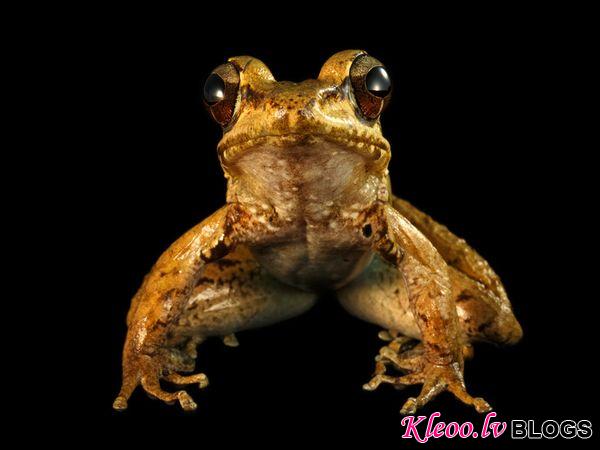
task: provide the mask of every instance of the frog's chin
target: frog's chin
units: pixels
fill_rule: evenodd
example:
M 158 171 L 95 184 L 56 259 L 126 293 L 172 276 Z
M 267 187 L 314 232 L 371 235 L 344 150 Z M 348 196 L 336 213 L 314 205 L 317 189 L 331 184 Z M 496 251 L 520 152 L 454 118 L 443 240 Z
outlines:
M 229 167 L 235 164 L 242 156 L 251 154 L 264 149 L 278 154 L 282 157 L 281 151 L 298 156 L 304 154 L 308 155 L 313 150 L 322 151 L 325 147 L 334 152 L 347 152 L 361 156 L 374 167 L 385 168 L 389 162 L 390 156 L 389 144 L 384 139 L 376 140 L 368 140 L 339 135 L 333 135 L 288 133 L 279 135 L 264 135 L 242 141 L 233 145 L 218 145 L 219 156 L 224 167 Z
M 384 172 L 373 167 L 374 160 L 370 160 L 355 151 L 351 151 L 344 145 L 313 137 L 299 141 L 294 145 L 280 146 L 279 142 L 267 143 L 253 147 L 240 155 L 228 166 L 223 165 L 228 175 L 241 182 L 237 186 L 245 186 L 245 192 L 253 192 L 254 198 L 267 199 L 282 209 L 304 198 L 311 199 L 318 204 L 326 203 L 338 197 L 362 199 L 364 188 L 368 191 L 374 185 L 373 178 L 380 179 Z

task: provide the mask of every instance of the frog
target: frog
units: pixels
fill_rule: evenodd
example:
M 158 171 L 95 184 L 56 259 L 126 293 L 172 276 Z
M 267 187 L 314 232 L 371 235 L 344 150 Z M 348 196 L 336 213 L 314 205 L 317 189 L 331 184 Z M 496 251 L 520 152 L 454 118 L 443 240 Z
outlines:
M 362 387 L 370 392 L 382 385 L 421 387 L 418 395 L 406 398 L 399 412 L 412 415 L 444 390 L 482 414 L 491 410 L 489 402 L 468 392 L 464 380 L 465 361 L 474 357 L 474 342 L 513 345 L 521 339 L 523 333 L 501 280 L 488 263 L 464 240 L 407 201 L 392 194 L 389 167 L 392 146 L 382 133 L 381 117 L 392 96 L 392 81 L 384 64 L 363 50 L 344 50 L 332 56 L 323 64 L 317 78 L 299 82 L 277 81 L 264 63 L 251 56 L 232 57 L 214 69 L 204 83 L 204 101 L 211 116 L 224 131 L 216 150 L 227 184 L 225 205 L 181 236 L 159 257 L 131 301 L 122 356 L 122 384 L 112 408 L 123 411 L 137 386 L 151 397 L 190 411 L 198 407 L 184 386 L 208 387 L 207 374 L 193 373 L 201 342 L 218 337 L 228 346 L 238 346 L 236 333 L 266 326 L 296 317 L 312 309 L 324 292 L 333 292 L 345 312 L 379 327 L 383 344 L 375 358 L 373 375 Z M 161 382 L 177 386 L 169 391 Z

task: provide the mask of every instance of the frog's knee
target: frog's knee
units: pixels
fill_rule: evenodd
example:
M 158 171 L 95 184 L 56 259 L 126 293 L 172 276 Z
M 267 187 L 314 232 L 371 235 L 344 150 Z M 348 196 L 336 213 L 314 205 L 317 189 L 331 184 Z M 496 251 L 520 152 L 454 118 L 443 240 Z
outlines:
M 482 339 L 499 345 L 513 345 L 520 341 L 523 335 L 523 331 L 521 326 L 515 317 L 512 312 L 500 313 L 493 320 L 485 322 L 479 325 L 478 330 Z
M 457 303 L 457 310 L 463 330 L 469 339 L 473 341 L 481 341 L 488 342 L 500 345 L 512 345 L 518 342 L 522 338 L 523 332 L 522 328 L 509 307 L 499 307 L 491 302 L 482 301 L 482 298 L 470 297 L 462 297 Z
M 511 345 L 515 344 L 520 341 L 523 335 L 523 330 L 520 324 L 515 317 L 512 312 L 510 314 L 506 314 L 502 319 L 499 327 L 501 331 L 500 336 L 498 343 L 504 345 Z

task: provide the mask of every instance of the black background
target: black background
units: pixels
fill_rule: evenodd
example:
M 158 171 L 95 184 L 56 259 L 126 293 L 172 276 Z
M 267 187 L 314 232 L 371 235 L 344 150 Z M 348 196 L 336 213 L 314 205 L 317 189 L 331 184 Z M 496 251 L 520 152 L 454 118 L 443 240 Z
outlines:
M 395 85 L 394 98 L 382 118 L 384 133 L 392 145 L 391 173 L 394 191 L 463 237 L 487 259 L 502 278 L 525 333 L 522 342 L 509 349 L 478 345 L 474 360 L 467 363 L 465 377 L 470 393 L 487 398 L 503 422 L 512 419 L 594 419 L 596 336 L 589 305 L 598 299 L 591 287 L 592 267 L 583 259 L 588 251 L 585 227 L 590 204 L 586 196 L 593 184 L 576 152 L 581 145 L 577 131 L 582 91 L 578 81 L 586 59 L 574 50 L 580 37 L 539 15 L 492 17 L 446 23 L 443 28 L 426 20 L 409 28 L 404 18 L 395 29 L 372 22 L 336 20 L 340 33 L 322 18 L 302 26 L 251 22 L 208 29 L 206 17 L 195 25 L 161 20 L 160 11 L 148 17 L 135 14 L 103 16 L 83 42 L 76 42 L 88 25 L 83 22 L 62 37 L 69 46 L 65 63 L 72 104 L 72 119 L 68 176 L 54 181 L 73 200 L 65 253 L 76 288 L 63 302 L 70 325 L 61 328 L 69 342 L 70 377 L 59 376 L 64 384 L 64 428 L 55 429 L 60 436 L 76 423 L 93 430 L 88 439 L 165 438 L 175 446 L 190 440 L 201 449 L 240 442 L 266 444 L 368 442 L 402 446 L 399 408 L 418 388 L 364 392 L 360 387 L 369 378 L 380 343 L 377 338 L 378 328 L 347 315 L 332 298 L 324 297 L 307 315 L 264 329 L 239 333 L 240 348 L 226 348 L 216 339 L 200 345 L 197 369 L 208 374 L 212 385 L 202 392 L 192 385 L 188 389 L 199 405 L 191 415 L 135 392 L 125 413 L 115 413 L 110 407 L 120 385 L 120 358 L 129 301 L 154 261 L 176 238 L 224 203 L 225 184 L 215 150 L 221 131 L 202 107 L 200 93 L 204 78 L 230 55 L 249 54 L 265 61 L 277 79 L 297 81 L 316 76 L 323 62 L 338 50 L 362 47 L 386 65 Z M 483 422 L 481 416 L 444 393 L 421 412 L 442 411 L 442 420 Z M 493 444 L 513 444 L 507 434 Z

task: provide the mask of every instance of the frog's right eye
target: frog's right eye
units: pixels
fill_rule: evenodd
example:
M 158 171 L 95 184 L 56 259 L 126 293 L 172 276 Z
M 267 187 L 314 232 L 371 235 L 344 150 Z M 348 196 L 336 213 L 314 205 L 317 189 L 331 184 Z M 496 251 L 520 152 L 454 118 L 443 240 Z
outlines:
M 212 116 L 221 126 L 225 126 L 230 123 L 234 115 L 236 105 L 238 97 L 238 91 L 240 79 L 238 69 L 231 63 L 226 63 L 216 68 L 208 77 L 205 82 L 203 90 L 204 101 Z

